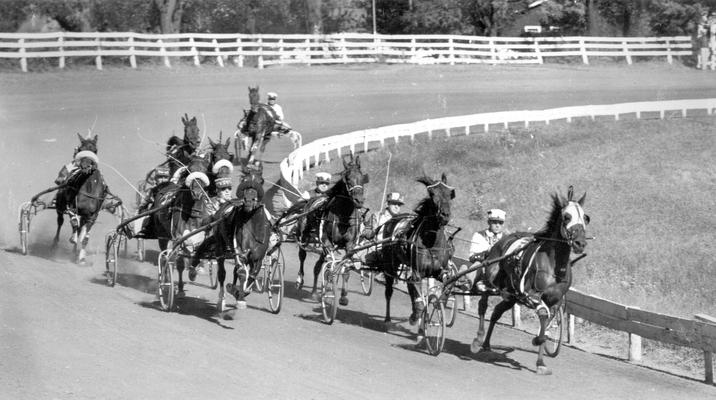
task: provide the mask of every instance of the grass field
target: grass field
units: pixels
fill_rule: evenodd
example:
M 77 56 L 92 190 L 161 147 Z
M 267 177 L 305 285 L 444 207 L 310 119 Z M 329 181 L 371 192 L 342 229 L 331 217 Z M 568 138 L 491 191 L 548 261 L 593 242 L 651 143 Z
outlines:
M 392 153 L 388 191 L 397 190 L 406 195 L 406 209 L 415 205 L 426 193 L 423 185 L 414 181 L 423 171 L 436 178 L 444 171 L 457 193 L 453 208 L 453 225 L 464 227 L 456 243 L 458 255 L 466 255 L 470 237 L 475 230 L 484 228 L 485 211 L 496 206 L 508 212 L 507 228 L 513 231 L 536 231 L 546 222 L 551 192 L 565 195 L 568 185 L 574 185 L 576 194 L 587 192 L 586 212 L 592 217 L 587 235 L 596 237 L 587 248 L 588 258 L 576 265 L 575 286 L 605 298 L 655 311 L 690 317 L 695 313 L 716 314 L 716 293 L 713 289 L 716 250 L 714 246 L 716 219 L 716 165 L 712 162 L 716 157 L 716 119 L 712 115 L 686 119 L 607 122 L 582 121 L 525 129 L 513 129 L 453 138 L 418 141 L 415 146 L 394 146 L 362 156 L 362 164 L 372 177 L 368 206 L 378 211 L 385 181 L 388 153 Z M 316 168 L 339 171 L 339 164 Z

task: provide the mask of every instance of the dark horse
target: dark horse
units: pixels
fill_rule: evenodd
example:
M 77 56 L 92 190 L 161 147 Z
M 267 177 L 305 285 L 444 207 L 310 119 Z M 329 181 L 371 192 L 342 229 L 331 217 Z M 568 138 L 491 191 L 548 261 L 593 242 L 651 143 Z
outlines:
M 233 161 L 235 156 L 229 152 L 230 140 L 232 138 L 227 138 L 226 142 L 222 144 L 221 133 L 220 134 L 218 142 L 214 142 L 210 137 L 209 141 L 211 148 L 211 157 L 210 155 L 211 170 L 208 175 L 211 181 L 208 191 L 210 196 L 215 196 L 216 194 L 215 179 L 223 177 L 230 177 L 234 169 Z
M 192 156 L 199 148 L 201 141 L 200 131 L 197 125 L 197 120 L 195 116 L 189 119 L 186 113 L 181 119 L 184 126 L 184 137 L 180 138 L 174 135 L 168 139 L 166 147 L 167 163 L 170 169 L 170 174 L 174 174 L 180 167 L 187 165 L 190 161 Z
M 258 174 L 254 173 L 246 175 L 244 180 L 239 186 L 237 195 L 239 200 L 226 204 L 217 212 L 219 220 L 215 235 L 217 241 L 215 251 L 218 266 L 219 296 L 217 306 L 219 312 L 225 311 L 225 283 L 226 274 L 224 262 L 228 254 L 235 260 L 232 283 L 226 285 L 226 290 L 236 297 L 238 308 L 245 308 L 246 304 L 244 298 L 250 291 L 261 264 L 269 249 L 272 225 L 261 201 L 261 195 L 263 191 L 261 187 L 262 177 Z
M 250 110 L 244 112 L 244 116 L 238 125 L 240 129 L 241 134 L 248 139 L 248 143 L 241 141 L 248 149 L 249 153 L 248 162 L 252 162 L 255 157 L 256 152 L 264 153 L 266 145 L 270 139 L 277 117 L 269 105 L 260 103 L 259 86 L 254 87 L 249 87 L 249 94 Z
M 573 190 L 570 186 L 566 200 L 556 195 L 552 195 L 553 203 L 549 218 L 544 228 L 535 234 L 525 233 L 515 233 L 505 236 L 492 247 L 487 256 L 487 260 L 507 257 L 486 267 L 484 279 L 501 292 L 503 300 L 495 306 L 484 341 L 481 340 L 484 330 L 484 316 L 487 306 L 487 295 L 482 297 L 479 310 L 480 318 L 478 333 L 471 346 L 472 352 L 477 352 L 481 346 L 482 351 L 491 351 L 490 341 L 494 326 L 504 312 L 510 309 L 518 302 L 532 308 L 536 308 L 540 323 L 540 332 L 533 340 L 533 345 L 539 346 L 537 365 L 537 374 L 550 374 L 551 372 L 544 364 L 543 357 L 546 338 L 545 331 L 550 319 L 550 313 L 559 307 L 572 282 L 572 275 L 570 257 L 571 252 L 582 254 L 587 244 L 585 230 L 590 218 L 583 211 L 586 193 L 578 200 L 573 200 Z
M 282 220 L 288 219 L 291 215 L 306 214 L 297 221 L 300 267 L 297 282 L 299 288 L 303 286 L 304 266 L 307 253 L 305 249 L 317 240 L 320 247 L 320 255 L 314 267 L 314 282 L 311 294 L 315 299 L 317 295 L 317 282 L 320 271 L 328 253 L 334 250 L 344 250 L 349 251 L 356 246 L 360 229 L 364 199 L 364 185 L 369 182 L 369 177 L 361 171 L 360 158 L 350 155 L 348 159 L 343 159 L 344 170 L 341 174 L 341 179 L 333 186 L 327 190 L 323 197 L 315 198 L 305 202 L 298 202 L 283 214 Z M 347 305 L 348 301 L 344 288 L 341 293 L 340 304 Z
M 56 248 L 66 212 L 69 216 L 73 232 L 70 241 L 74 244 L 80 246 L 77 262 L 84 263 L 86 255 L 86 248 L 89 238 L 89 233 L 96 220 L 105 200 L 109 196 L 116 198 L 110 192 L 97 166 L 98 158 L 94 152 L 87 150 L 82 150 L 76 153 L 75 157 L 79 164 L 77 170 L 73 172 L 59 188 L 56 198 L 57 228 L 52 247 Z
M 368 258 L 367 262 L 371 268 L 378 267 L 384 274 L 386 283 L 385 288 L 386 310 L 385 323 L 391 322 L 390 305 L 395 279 L 401 277 L 406 279 L 412 305 L 411 324 L 416 323 L 424 306 L 421 294 L 417 286 L 424 278 L 434 278 L 442 281 L 442 274 L 454 252 L 454 248 L 445 231 L 445 227 L 451 219 L 451 202 L 455 195 L 455 189 L 447 184 L 446 174 L 442 174 L 441 180 L 437 181 L 426 176 L 416 179 L 427 187 L 428 196 L 419 202 L 414 215 L 404 214 L 393 218 L 384 225 L 384 238 L 390 238 L 389 242 L 380 248 L 377 260 Z M 408 266 L 404 272 L 402 266 Z

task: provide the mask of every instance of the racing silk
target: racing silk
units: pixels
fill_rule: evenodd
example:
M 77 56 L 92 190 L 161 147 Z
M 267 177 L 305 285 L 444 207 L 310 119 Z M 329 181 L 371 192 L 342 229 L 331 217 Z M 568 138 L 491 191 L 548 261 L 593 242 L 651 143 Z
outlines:
M 469 254 L 472 255 L 484 253 L 490 250 L 495 243 L 503 237 L 505 233 L 504 231 L 498 234 L 495 234 L 488 229 L 476 232 L 472 237 L 471 241 L 471 245 L 469 250 Z
M 275 105 L 268 106 L 272 109 L 275 116 L 277 120 L 281 120 L 281 122 L 284 118 L 284 114 L 283 110 L 281 106 L 277 104 L 273 104 Z

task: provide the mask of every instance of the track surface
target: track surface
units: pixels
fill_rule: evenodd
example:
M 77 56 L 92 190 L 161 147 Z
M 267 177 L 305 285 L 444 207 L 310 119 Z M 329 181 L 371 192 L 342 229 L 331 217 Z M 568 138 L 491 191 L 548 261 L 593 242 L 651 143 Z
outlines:
M 54 230 L 54 215 L 46 210 L 33 220 L 30 256 L 17 254 L 17 206 L 51 184 L 60 166 L 69 160 L 79 132 L 85 134 L 96 118 L 94 131 L 99 134 L 99 158 L 134 182 L 161 159 L 161 147 L 138 138 L 163 143 L 171 133 L 181 134 L 180 114 L 198 115 L 201 129 L 217 140 L 219 130 L 230 134 L 246 102 L 247 85 L 261 84 L 262 91 L 277 91 L 291 124 L 303 133 L 305 141 L 353 130 L 452 115 L 513 109 L 540 109 L 560 106 L 716 96 L 716 82 L 712 74 L 665 66 L 638 65 L 628 67 L 390 67 L 282 68 L 259 70 L 200 68 L 88 71 L 36 74 L 5 74 L 0 76 L 0 149 L 2 153 L 0 207 L 4 221 L 0 237 L 0 313 L 0 399 L 46 399 L 217 397 L 349 399 L 376 398 L 518 398 L 570 397 L 575 398 L 714 398 L 716 389 L 695 381 L 566 348 L 558 358 L 545 360 L 555 373 L 551 377 L 534 374 L 536 355 L 527 334 L 500 325 L 495 332 L 493 354 L 471 355 L 469 348 L 477 323 L 470 315 L 460 314 L 455 327 L 448 329 L 445 351 L 437 358 L 414 346 L 415 329 L 407 324 L 408 298 L 397 291 L 392 303 L 396 322 L 387 332 L 382 320 L 385 308 L 380 284 L 369 298 L 357 293 L 357 280 L 352 280 L 351 304 L 339 310 L 338 321 L 330 327 L 320 322 L 318 305 L 292 285 L 297 270 L 294 245 L 285 244 L 287 294 L 282 312 L 276 316 L 268 312 L 265 296 L 250 295 L 248 310 L 237 311 L 232 321 L 219 318 L 214 311 L 215 293 L 204 287 L 191 284 L 177 314 L 158 311 L 155 296 L 155 270 L 151 262 L 138 263 L 130 254 L 123 260 L 119 286 L 108 289 L 100 278 L 105 264 L 101 238 L 115 223 L 104 213 L 92 233 L 88 266 L 72 264 L 67 225 L 63 231 L 60 250 L 51 255 L 47 248 Z M 132 188 L 107 166 L 101 167 L 112 189 L 125 199 L 132 199 Z M 290 150 L 286 142 L 273 143 L 267 158 L 277 161 Z

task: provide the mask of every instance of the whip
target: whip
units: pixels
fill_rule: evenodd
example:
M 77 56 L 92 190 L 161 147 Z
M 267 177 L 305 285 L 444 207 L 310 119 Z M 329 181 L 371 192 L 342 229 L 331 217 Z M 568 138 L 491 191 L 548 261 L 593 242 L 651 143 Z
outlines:
M 381 200 L 381 204 L 380 208 L 381 212 L 382 212 L 384 205 L 384 204 L 386 197 L 388 183 L 390 166 L 392 155 L 391 151 L 389 154 L 387 165 L 386 175 L 383 194 Z

